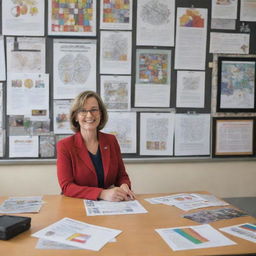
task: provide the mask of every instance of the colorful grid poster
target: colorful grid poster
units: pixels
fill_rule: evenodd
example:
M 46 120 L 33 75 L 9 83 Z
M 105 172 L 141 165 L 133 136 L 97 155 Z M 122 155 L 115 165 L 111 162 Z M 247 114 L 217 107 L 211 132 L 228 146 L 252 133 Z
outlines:
M 50 0 L 48 8 L 48 35 L 65 35 L 82 36 L 80 35 L 96 36 L 96 0 Z
M 132 28 L 132 5 L 133 1 L 131 0 L 101 0 L 101 23 L 100 25 L 101 29 L 114 29 L 131 30 Z

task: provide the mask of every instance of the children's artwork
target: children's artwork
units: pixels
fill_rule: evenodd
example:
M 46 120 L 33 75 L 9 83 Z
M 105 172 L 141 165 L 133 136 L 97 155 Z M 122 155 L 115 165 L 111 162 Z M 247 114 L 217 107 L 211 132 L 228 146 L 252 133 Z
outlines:
M 1 1 L 2 5 L 2 9 L 3 35 L 9 35 L 44 36 L 44 27 L 45 5 L 45 1 L 39 0 L 7 0 L 5 1 Z
M 101 26 L 100 24 L 101 29 L 114 29 L 131 30 L 132 28 L 132 12 L 133 0 L 101 0 Z
M 256 66 L 256 58 L 249 58 L 227 57 L 219 57 L 218 62 L 218 75 L 219 73 L 218 82 L 217 109 L 217 111 L 221 112 L 225 111 L 238 112 L 252 112 L 255 108 L 255 96 L 256 74 L 255 70 Z
M 96 4 L 97 0 L 51 0 L 48 4 L 48 35 L 68 35 L 79 36 L 83 35 L 90 36 L 96 36 Z

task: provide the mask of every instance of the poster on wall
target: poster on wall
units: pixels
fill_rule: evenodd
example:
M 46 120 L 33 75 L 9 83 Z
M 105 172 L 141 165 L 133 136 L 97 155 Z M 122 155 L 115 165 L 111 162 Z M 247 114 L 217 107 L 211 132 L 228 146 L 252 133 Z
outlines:
M 6 0 L 2 2 L 2 34 L 4 35 L 37 36 L 44 36 L 45 26 L 44 20 L 45 14 L 45 1 L 39 0 L 17 0 L 19 1 L 13 0 Z
M 207 27 L 207 23 L 208 17 L 206 8 L 177 8 L 176 30 L 175 55 L 175 69 L 201 70 L 205 70 L 206 54 Z
M 140 116 L 140 155 L 169 155 L 169 156 L 173 155 L 173 146 L 174 124 L 174 113 L 141 113 Z
M 76 96 L 82 91 L 87 90 L 91 90 L 96 91 L 96 40 L 78 39 L 54 39 L 53 58 L 53 77 L 54 95 L 54 99 L 72 99 Z
M 9 136 L 9 157 L 12 158 L 33 158 L 38 157 L 38 136 Z
M 4 37 L 0 35 L 0 81 L 5 81 L 6 79 L 6 63 L 5 52 L 4 41 Z
M 136 153 L 136 144 L 137 140 L 136 131 L 137 127 L 136 118 L 136 112 L 109 112 L 109 119 L 105 127 L 104 128 L 103 132 L 109 133 L 115 135 L 118 141 L 121 151 L 121 153 L 125 154 L 128 153 Z
M 136 40 L 136 44 L 139 45 L 162 46 L 174 46 L 174 40 L 175 30 L 174 26 L 175 22 L 175 0 L 168 0 L 170 1 L 162 0 L 141 0 L 137 2 L 137 13 Z
M 175 139 L 174 137 L 175 144 L 175 156 L 181 156 L 204 155 L 209 155 L 210 153 L 210 114 L 175 114 Z
M 205 72 L 203 71 L 178 71 L 177 74 L 177 84 L 176 93 L 177 91 L 176 100 L 176 107 L 179 108 L 204 108 L 205 100 Z
M 109 111 L 129 111 L 131 106 L 131 76 L 103 76 L 102 74 L 101 79 L 101 88 L 100 93 L 104 103 L 108 110 Z
M 54 133 L 57 134 L 71 134 L 73 133 L 70 127 L 70 123 L 69 118 L 70 110 L 72 102 L 71 100 L 54 100 L 54 110 L 53 114 L 54 122 Z
M 218 57 L 218 74 L 217 97 L 217 112 L 251 112 L 255 110 L 255 97 L 256 75 L 256 58 L 228 57 Z
M 136 58 L 136 70 L 135 93 L 135 107 L 169 107 L 170 103 L 171 77 L 171 50 L 151 49 L 137 49 Z M 147 97 L 143 96 L 147 95 Z
M 100 40 L 101 43 L 100 48 L 100 74 L 131 74 L 131 64 L 132 42 L 132 33 L 129 31 L 101 31 L 101 35 Z
M 222 1 L 218 0 L 212 0 L 211 3 L 212 3 L 211 7 L 211 17 L 216 19 L 237 19 L 237 14 L 238 0 L 231 0 L 225 1 L 227 0 Z
M 132 18 L 133 4 L 133 0 L 101 0 L 101 2 L 100 7 L 101 5 L 100 14 L 100 28 L 103 29 L 110 29 L 115 30 L 113 29 L 126 30 L 131 30 L 132 28 Z
M 254 133 L 254 119 L 245 117 L 240 119 L 239 117 L 235 118 L 229 117 L 231 118 L 213 118 L 213 156 L 223 157 L 232 156 L 252 156 L 254 153 L 254 140 L 255 142 Z
M 96 36 L 96 6 L 97 0 L 84 0 L 80 1 L 74 0 L 70 1 L 56 0 L 48 0 L 48 34 L 51 35 L 86 36 Z
M 6 37 L 6 45 L 7 67 L 7 73 L 45 73 L 46 68 L 45 57 L 45 38 L 41 37 Z
M 44 117 L 49 117 L 49 74 L 41 74 L 29 73 L 25 74 L 19 73 L 11 73 L 8 75 L 7 88 L 7 115 L 24 115 L 32 117 L 36 112 L 44 113 Z

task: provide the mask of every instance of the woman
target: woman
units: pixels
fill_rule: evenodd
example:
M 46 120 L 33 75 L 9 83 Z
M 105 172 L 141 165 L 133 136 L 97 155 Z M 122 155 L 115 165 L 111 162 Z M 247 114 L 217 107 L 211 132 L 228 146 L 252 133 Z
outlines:
M 57 145 L 57 171 L 59 183 L 63 194 L 68 196 L 93 200 L 101 199 L 111 201 L 126 201 L 136 198 L 130 188 L 131 184 L 128 175 L 125 170 L 124 164 L 121 157 L 120 147 L 114 135 L 103 133 L 99 131 L 104 128 L 108 118 L 106 109 L 99 95 L 92 91 L 86 91 L 79 94 L 75 99 L 71 108 L 70 118 L 71 128 L 76 134 L 59 141 Z

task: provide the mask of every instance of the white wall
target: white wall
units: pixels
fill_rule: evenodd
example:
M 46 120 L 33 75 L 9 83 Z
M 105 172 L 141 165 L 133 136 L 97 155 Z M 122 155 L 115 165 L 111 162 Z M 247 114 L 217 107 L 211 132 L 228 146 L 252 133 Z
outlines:
M 256 196 L 256 161 L 240 161 L 228 162 L 224 161 L 216 162 L 196 162 L 174 163 L 137 163 L 135 164 L 127 163 L 126 167 L 132 181 L 133 189 L 136 193 L 178 192 L 203 190 L 208 191 L 218 196 L 223 197 Z M 0 196 L 40 195 L 47 194 L 59 194 L 60 191 L 56 175 L 56 164 L 43 164 L 41 165 L 0 165 Z

